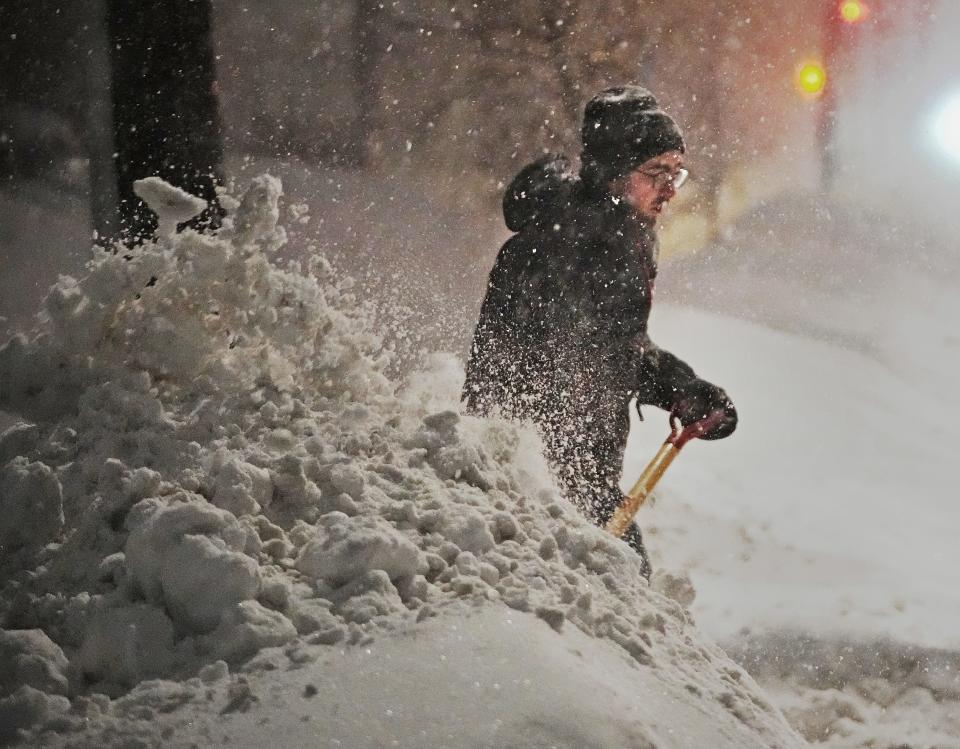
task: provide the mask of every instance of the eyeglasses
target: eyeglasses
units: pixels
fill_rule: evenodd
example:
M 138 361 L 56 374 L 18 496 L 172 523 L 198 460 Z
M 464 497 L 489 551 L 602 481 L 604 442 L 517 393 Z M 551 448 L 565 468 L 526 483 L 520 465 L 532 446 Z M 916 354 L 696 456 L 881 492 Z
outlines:
M 657 189 L 661 189 L 672 183 L 673 189 L 677 190 L 686 182 L 689 177 L 689 169 L 681 168 L 674 172 L 666 170 L 653 173 L 641 170 L 640 173 L 649 178 Z

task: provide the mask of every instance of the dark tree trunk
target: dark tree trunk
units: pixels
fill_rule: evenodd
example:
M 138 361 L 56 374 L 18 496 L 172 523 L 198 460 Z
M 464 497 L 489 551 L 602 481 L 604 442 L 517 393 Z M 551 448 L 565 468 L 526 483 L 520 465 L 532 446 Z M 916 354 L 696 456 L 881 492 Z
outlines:
M 130 242 L 150 235 L 156 230 L 156 218 L 133 193 L 132 182 L 152 174 L 211 202 L 211 208 L 194 221 L 198 225 L 217 225 L 221 215 L 216 199 L 215 187 L 222 179 L 222 141 L 216 93 L 211 33 L 211 0 L 107 0 L 108 32 L 110 43 L 114 134 L 121 233 Z

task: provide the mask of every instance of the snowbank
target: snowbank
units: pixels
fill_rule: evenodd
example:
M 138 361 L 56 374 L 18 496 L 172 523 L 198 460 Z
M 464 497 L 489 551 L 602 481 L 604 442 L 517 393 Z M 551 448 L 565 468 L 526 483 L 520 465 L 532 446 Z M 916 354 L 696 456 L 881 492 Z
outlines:
M 310 737 L 351 746 L 381 746 L 403 739 L 425 747 L 451 745 L 440 725 L 469 745 L 602 747 L 613 742 L 686 747 L 692 734 L 715 746 L 792 746 L 800 741 L 745 673 L 699 635 L 682 605 L 646 584 L 630 549 L 585 521 L 554 493 L 530 434 L 511 425 L 462 417 L 455 411 L 458 368 L 443 360 L 401 390 L 384 375 L 390 354 L 368 327 L 366 310 L 318 253 L 306 267 L 274 260 L 286 237 L 278 222 L 281 184 L 267 176 L 255 179 L 240 200 L 222 197 L 229 214 L 217 235 L 168 232 L 153 244 L 96 254 L 81 278 L 62 277 L 49 293 L 35 331 L 0 346 L 0 407 L 24 419 L 0 438 L 1 579 L 2 660 L 13 662 L 16 676 L 0 681 L 0 737 L 30 727 L 30 740 L 51 746 L 135 737 L 166 746 L 202 742 L 195 731 L 224 715 L 264 718 L 269 698 L 293 711 L 302 679 L 327 679 L 323 693 L 314 684 Z M 505 733 L 482 733 L 490 714 L 452 672 L 420 668 L 467 612 L 463 668 L 482 665 L 489 684 L 540 679 L 536 690 L 522 689 L 510 698 Z M 168 228 L 197 206 L 153 183 L 141 193 Z M 415 689 L 373 689 L 370 674 L 391 671 L 391 658 Z M 324 721 L 343 705 L 338 685 L 353 692 L 357 720 Z M 582 725 L 595 708 L 613 704 L 597 731 Z M 407 727 L 362 717 L 402 711 Z M 689 603 L 688 590 L 666 577 L 663 587 Z M 289 745 L 304 745 L 304 735 L 287 725 Z

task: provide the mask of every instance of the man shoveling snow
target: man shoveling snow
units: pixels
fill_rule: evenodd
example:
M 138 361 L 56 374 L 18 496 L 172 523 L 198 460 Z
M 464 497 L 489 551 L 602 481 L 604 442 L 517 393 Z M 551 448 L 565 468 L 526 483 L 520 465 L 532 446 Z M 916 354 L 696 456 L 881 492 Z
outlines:
M 720 439 L 735 431 L 737 414 L 725 391 L 697 376 L 685 362 L 651 342 L 647 328 L 657 267 L 658 241 L 653 227 L 659 214 L 686 179 L 683 136 L 673 119 L 661 110 L 653 94 L 637 85 L 604 90 L 587 103 L 581 133 L 582 147 L 580 176 L 573 176 L 564 157 L 547 156 L 521 169 L 503 197 L 506 226 L 516 233 L 501 249 L 491 274 L 471 350 L 463 396 L 469 410 L 482 416 L 496 409 L 508 417 L 535 421 L 542 435 L 548 460 L 567 496 L 598 524 L 605 525 L 623 500 L 619 485 L 629 426 L 629 401 L 669 410 L 686 427 L 715 414 L 702 439 Z M 642 557 L 647 576 L 650 568 L 639 530 L 632 524 L 623 537 Z

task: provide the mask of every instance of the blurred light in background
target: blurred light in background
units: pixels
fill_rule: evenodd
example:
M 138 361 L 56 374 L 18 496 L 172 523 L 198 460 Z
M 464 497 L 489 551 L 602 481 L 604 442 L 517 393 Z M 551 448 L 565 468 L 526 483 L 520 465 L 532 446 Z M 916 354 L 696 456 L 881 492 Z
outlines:
M 867 6 L 859 0 L 844 0 L 839 5 L 840 16 L 844 22 L 853 24 L 861 22 L 866 18 L 867 12 Z
M 933 132 L 936 142 L 940 149 L 957 162 L 960 162 L 960 91 L 957 91 L 949 98 L 944 106 L 936 113 L 933 123 Z
M 817 96 L 821 94 L 826 84 L 826 73 L 823 67 L 819 63 L 813 62 L 806 62 L 799 68 L 796 79 L 796 84 L 799 90 L 804 93 L 811 96 Z

